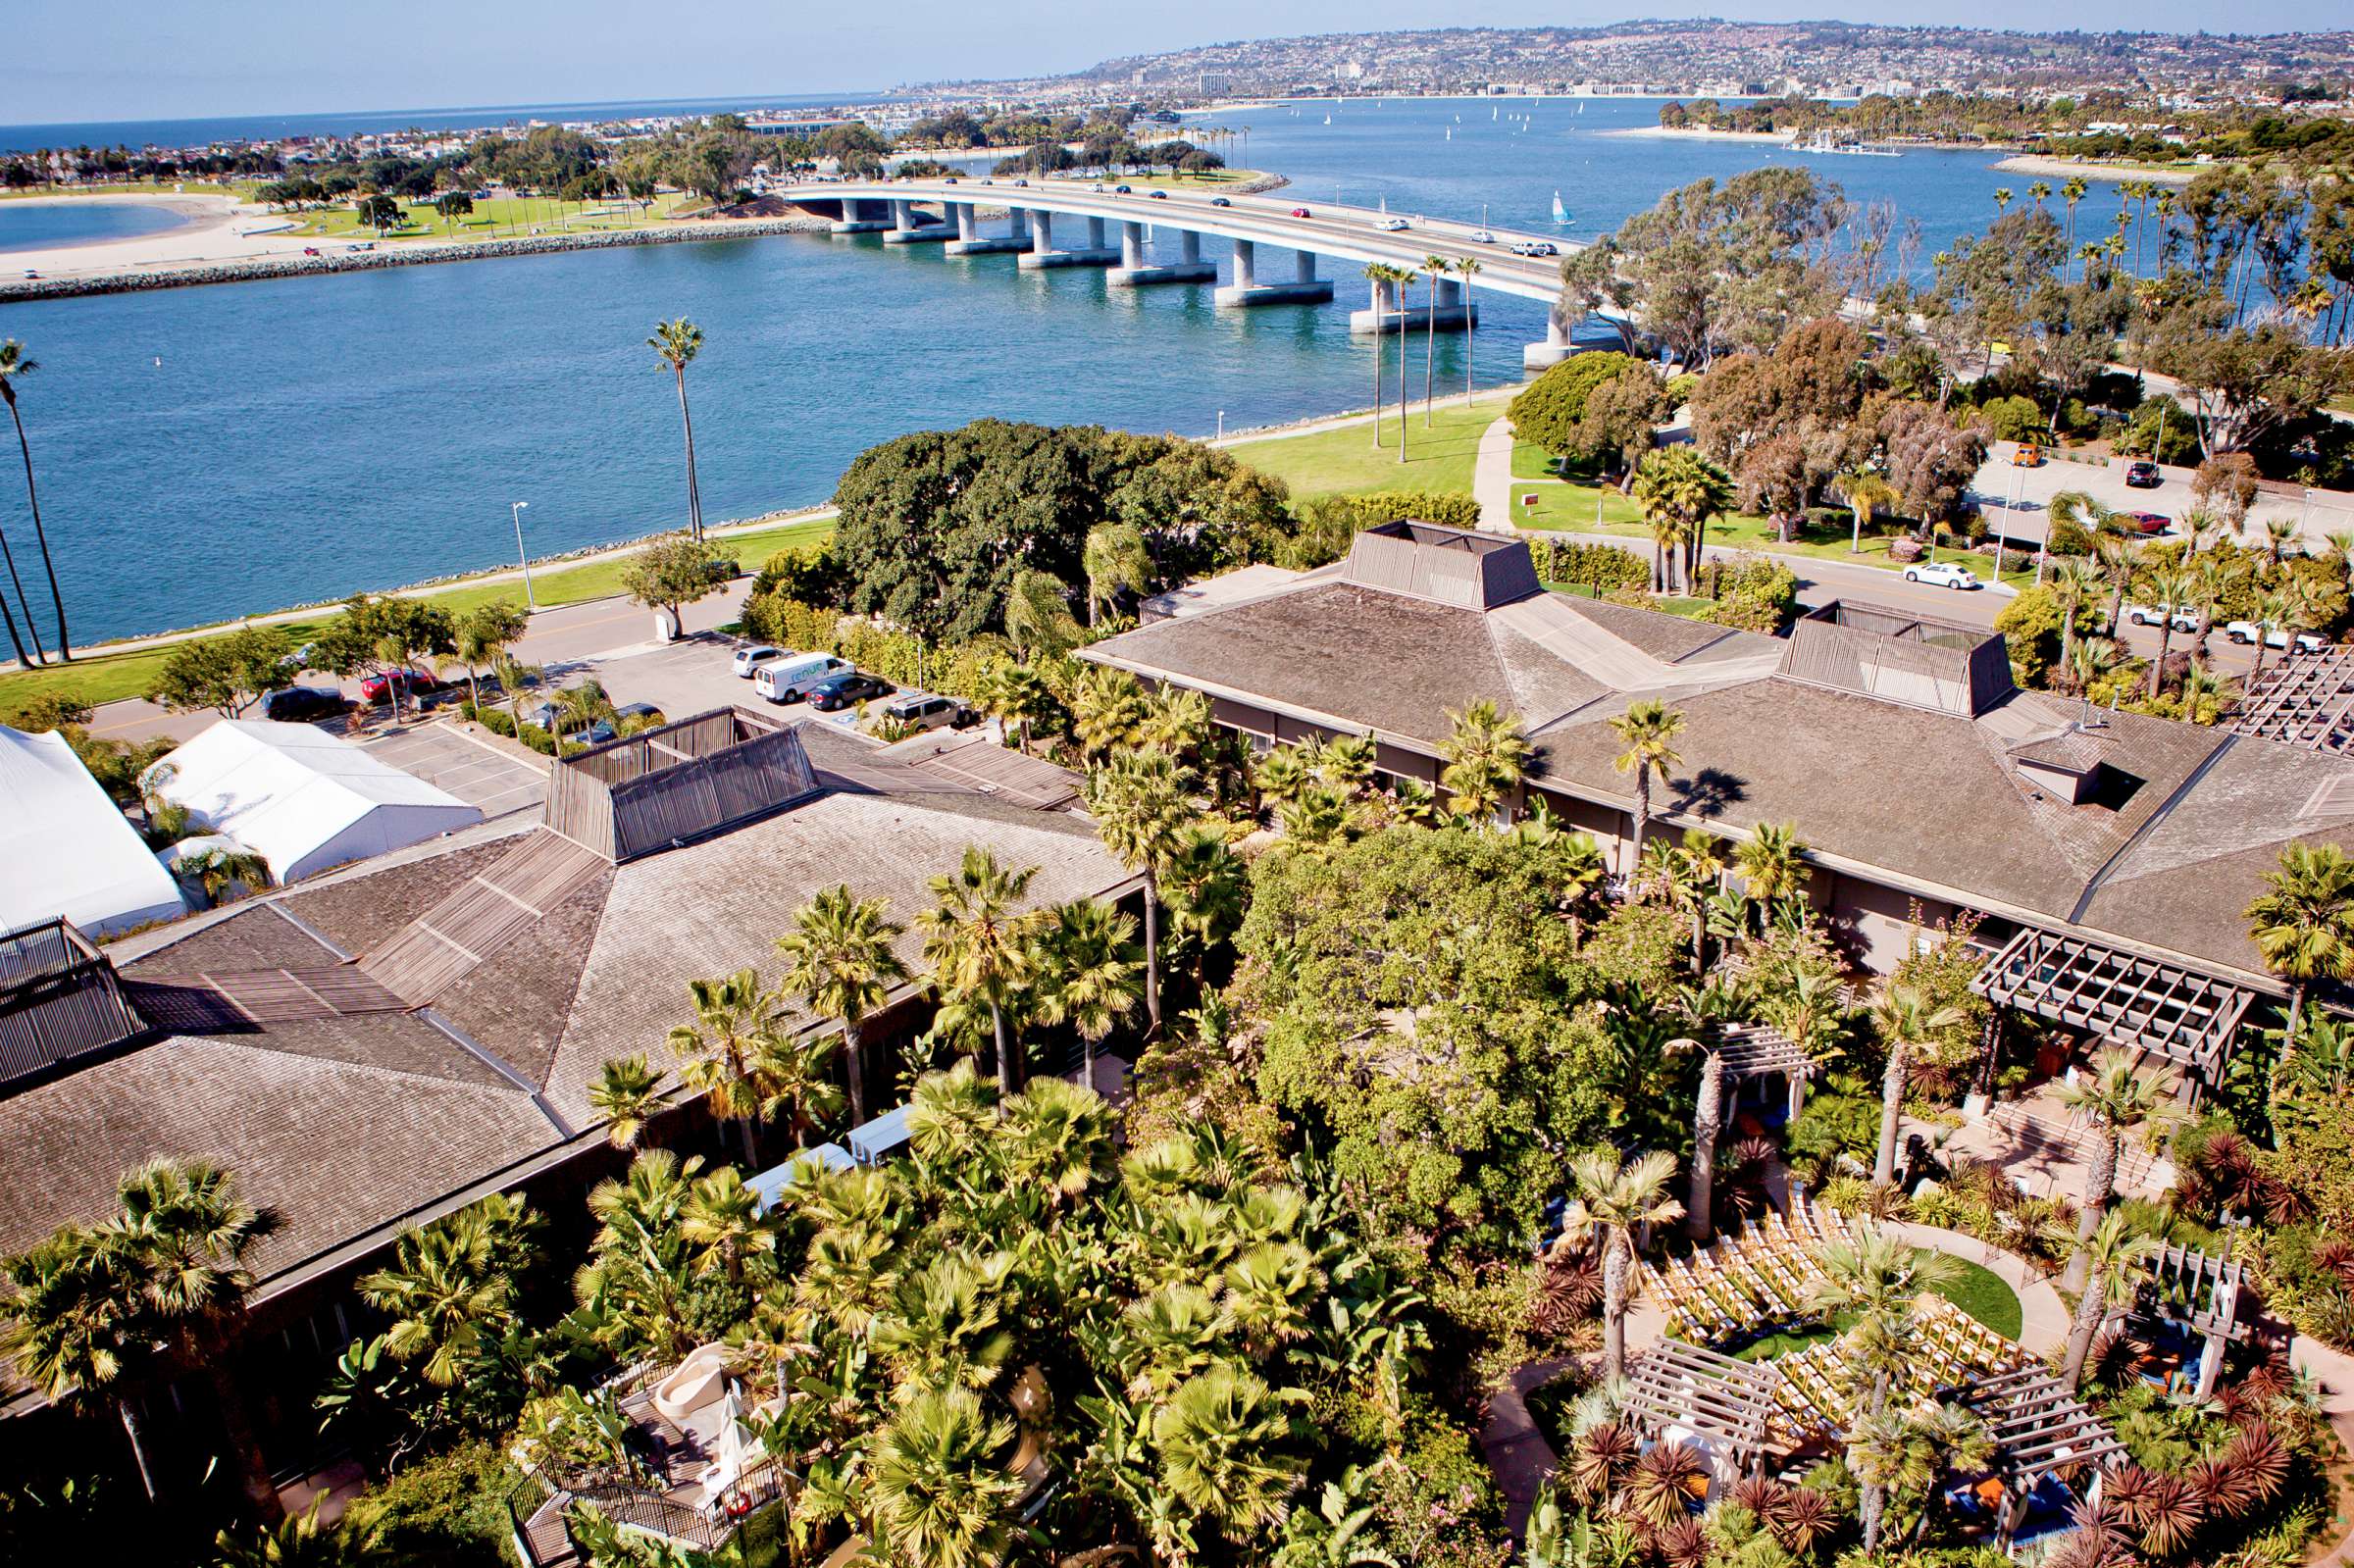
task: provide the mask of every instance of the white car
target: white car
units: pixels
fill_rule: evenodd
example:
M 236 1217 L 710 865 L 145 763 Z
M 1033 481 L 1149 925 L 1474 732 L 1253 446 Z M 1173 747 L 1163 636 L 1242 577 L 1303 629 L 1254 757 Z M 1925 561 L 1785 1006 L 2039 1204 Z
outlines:
M 1381 230 L 1391 232 L 1405 231 L 1410 228 L 1410 225 L 1407 219 L 1393 216 L 1383 219 L 1378 226 Z
M 2130 604 L 2126 609 L 2125 618 L 2131 624 L 2143 627 L 2155 627 L 2170 623 L 2175 632 L 2196 632 L 2198 624 L 2197 616 L 2178 608 L 2170 614 L 2157 608 Z
M 1979 590 L 1985 585 L 1979 579 L 1964 567 L 1951 563 L 1936 563 L 1906 567 L 1904 574 L 1905 581 L 1960 590 Z
M 2273 626 L 2263 632 L 2265 646 L 2275 649 L 2288 649 L 2293 645 L 2298 652 L 2316 652 L 2327 646 L 2326 639 L 2314 633 L 2294 631 L 2278 626 Z M 2236 644 L 2251 645 L 2258 639 L 2259 624 L 2248 621 L 2232 621 L 2225 627 L 2226 639 Z
M 1482 228 L 1472 231 L 1468 237 L 1472 243 L 1491 244 L 1497 243 L 1497 237 L 1492 231 Z
M 1552 257 L 1560 255 L 1558 247 L 1550 241 L 1537 240 L 1517 243 L 1510 247 L 1513 254 L 1531 258 Z
M 735 649 L 732 666 L 733 673 L 738 679 L 752 680 L 763 665 L 788 657 L 788 650 L 766 644 L 750 644 Z

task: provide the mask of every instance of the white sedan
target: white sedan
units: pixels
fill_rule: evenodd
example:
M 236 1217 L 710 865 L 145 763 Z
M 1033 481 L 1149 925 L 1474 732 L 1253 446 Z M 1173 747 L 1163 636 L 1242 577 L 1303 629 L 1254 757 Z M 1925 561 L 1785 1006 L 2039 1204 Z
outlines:
M 1405 218 L 1393 216 L 1382 220 L 1378 226 L 1381 230 L 1391 232 L 1405 231 L 1410 228 L 1410 223 Z
M 1472 231 L 1468 237 L 1471 242 L 1493 245 L 1497 242 L 1497 237 L 1492 231 L 1482 228 Z
M 1936 563 L 1906 567 L 1904 574 L 1905 581 L 1961 590 L 1981 590 L 1984 584 L 1978 578 L 1964 567 L 1951 563 Z

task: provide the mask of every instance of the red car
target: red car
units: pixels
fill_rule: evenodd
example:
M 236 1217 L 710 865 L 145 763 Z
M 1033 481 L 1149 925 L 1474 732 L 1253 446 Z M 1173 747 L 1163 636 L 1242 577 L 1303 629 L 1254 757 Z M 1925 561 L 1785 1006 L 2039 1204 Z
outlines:
M 428 673 L 411 669 L 391 673 L 399 679 L 401 695 L 404 701 L 419 694 L 438 690 L 444 684 L 439 679 Z M 363 678 L 360 688 L 363 701 L 373 703 L 385 701 L 389 678 L 384 673 Z
M 2164 515 L 2143 511 L 2113 514 L 2119 523 L 2144 535 L 2164 534 L 2173 525 L 2173 520 Z
M 1293 208 L 1290 215 L 1296 218 L 1306 219 L 1312 216 L 1310 209 L 1304 206 Z

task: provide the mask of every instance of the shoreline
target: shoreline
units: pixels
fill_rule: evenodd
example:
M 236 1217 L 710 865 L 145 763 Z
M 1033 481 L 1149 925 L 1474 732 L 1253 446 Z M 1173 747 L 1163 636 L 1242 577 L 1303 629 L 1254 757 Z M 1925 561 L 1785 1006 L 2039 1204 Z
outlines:
M 1780 132 L 1742 132 L 1696 126 L 1673 127 L 1658 126 L 1611 127 L 1595 133 L 1612 136 L 1757 144 L 1789 145 L 1792 134 Z
M 2080 177 L 2120 182 L 2144 179 L 2168 185 L 2187 186 L 2198 172 L 2127 163 L 2107 163 L 2039 154 L 2014 153 L 1991 166 L 1998 172 L 2022 174 L 2055 178 Z

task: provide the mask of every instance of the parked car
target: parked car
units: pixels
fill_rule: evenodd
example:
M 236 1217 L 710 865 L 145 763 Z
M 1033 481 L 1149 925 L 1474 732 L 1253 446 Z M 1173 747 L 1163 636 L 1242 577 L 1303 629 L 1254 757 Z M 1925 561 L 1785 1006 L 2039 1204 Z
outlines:
M 894 684 L 862 672 L 852 670 L 820 682 L 810 687 L 806 694 L 810 707 L 820 712 L 832 712 L 854 708 L 858 703 L 889 696 L 897 689 Z
M 1209 204 L 1217 208 L 1231 208 L 1233 204 L 1229 198 L 1222 196 L 1211 197 Z
M 1405 218 L 1393 216 L 1382 220 L 1378 226 L 1383 231 L 1395 232 L 1407 230 L 1411 226 Z
M 1164 200 L 1168 199 L 1168 192 L 1160 189 L 1155 189 L 1148 193 L 1151 199 Z
M 401 695 L 404 700 L 442 689 L 444 683 L 431 673 L 411 669 L 374 675 L 364 678 L 360 687 L 363 702 L 374 703 L 385 701 L 392 678 L 397 678 Z
M 732 665 L 733 674 L 740 679 L 752 680 L 764 665 L 788 656 L 788 650 L 767 644 L 751 644 L 735 649 Z
M 2012 460 L 2014 466 L 2024 468 L 2041 467 L 2045 460 L 2042 450 L 2035 442 L 2020 442 L 2015 445 Z
M 1497 243 L 1497 236 L 1491 231 L 1484 228 L 1473 230 L 1468 237 L 1472 242 L 1492 245 Z
M 835 675 L 849 672 L 852 668 L 848 662 L 833 655 L 810 653 L 771 661 L 761 666 L 754 678 L 755 691 L 767 701 L 780 704 L 799 700 L 815 685 Z
M 1305 219 L 1312 217 L 1312 213 L 1309 208 L 1303 206 L 1291 209 L 1290 217 Z
M 1975 590 L 1983 588 L 1983 582 L 1965 567 L 1951 562 L 1909 566 L 1904 571 L 1905 581 L 1961 590 Z
M 2316 652 L 2327 646 L 2327 640 L 2316 633 L 2294 631 L 2277 625 L 2264 630 L 2263 635 L 2265 646 L 2275 649 L 2286 649 L 2292 646 L 2299 652 Z M 2224 628 L 2227 639 L 2236 644 L 2251 645 L 2256 642 L 2259 631 L 2258 624 L 2250 621 L 2232 621 Z
M 2124 471 L 2124 481 L 2128 487 L 2145 488 L 2159 487 L 2163 482 L 2162 473 L 2154 462 L 2142 460 L 2129 463 Z
M 2121 526 L 2144 535 L 2163 534 L 2173 526 L 2173 520 L 2164 515 L 2145 511 L 2112 514 Z
M 950 697 L 927 693 L 911 693 L 895 700 L 884 709 L 884 715 L 891 720 L 917 731 L 927 731 L 943 727 L 965 728 L 973 722 L 974 715 L 964 704 Z
M 345 713 L 353 704 L 335 688 L 295 685 L 270 692 L 262 700 L 260 717 L 268 721 L 293 723 L 309 722 Z
M 2128 605 L 2125 612 L 2125 619 L 2133 625 L 2145 627 L 2156 627 L 2169 622 L 2176 632 L 2195 632 L 2198 624 L 2197 617 L 2184 609 L 2177 607 L 2171 614 L 2153 606 Z

